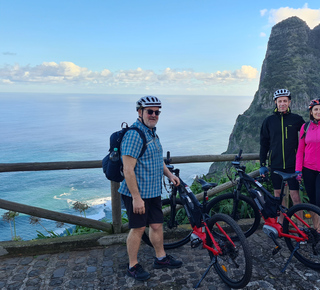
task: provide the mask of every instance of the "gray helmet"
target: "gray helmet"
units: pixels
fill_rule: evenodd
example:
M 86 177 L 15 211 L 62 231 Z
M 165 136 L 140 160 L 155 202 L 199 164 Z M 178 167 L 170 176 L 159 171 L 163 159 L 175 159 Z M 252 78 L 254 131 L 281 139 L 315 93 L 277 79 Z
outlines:
M 140 108 L 151 107 L 157 107 L 161 108 L 161 102 L 157 97 L 151 96 L 144 96 L 146 97 L 141 97 L 136 103 L 136 108 L 137 112 Z
M 274 93 L 273 98 L 274 102 L 277 98 L 281 97 L 285 97 L 285 96 L 289 98 L 290 101 L 291 99 L 291 94 L 289 90 L 285 89 L 280 89 L 278 90 Z

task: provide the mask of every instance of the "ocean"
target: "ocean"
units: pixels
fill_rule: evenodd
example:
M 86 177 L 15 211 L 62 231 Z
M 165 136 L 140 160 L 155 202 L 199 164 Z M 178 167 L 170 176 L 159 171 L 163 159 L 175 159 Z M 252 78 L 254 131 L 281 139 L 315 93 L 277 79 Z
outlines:
M 142 95 L 41 94 L 37 93 L 0 93 L 0 163 L 71 161 L 100 160 L 107 154 L 110 134 L 119 129 L 122 122 L 133 123 L 136 119 L 135 103 Z M 156 95 L 162 100 L 163 106 L 157 127 L 157 133 L 160 138 L 164 152 L 170 151 L 172 156 L 180 156 L 223 153 L 227 148 L 228 140 L 237 117 L 249 107 L 253 97 L 199 96 L 182 96 Z M 110 183 L 105 177 L 101 169 L 43 171 L 35 172 L 16 172 L 0 173 L 0 198 L 11 201 L 70 214 L 81 215 L 71 207 L 76 201 L 87 203 L 90 207 L 86 212 L 86 216 L 95 219 L 106 218 L 111 221 Z M 68 225 L 61 229 L 56 228 L 56 222 L 43 220 L 40 225 L 31 225 L 28 215 L 20 214 L 16 219 L 16 234 L 24 240 L 29 240 L 37 237 L 37 230 L 46 235 L 46 230 L 61 233 Z M 181 171 L 181 178 L 191 185 L 195 176 L 207 173 L 211 163 L 175 164 Z M 6 223 L 2 218 L 6 210 L 0 209 L 0 241 L 11 240 L 13 224 Z

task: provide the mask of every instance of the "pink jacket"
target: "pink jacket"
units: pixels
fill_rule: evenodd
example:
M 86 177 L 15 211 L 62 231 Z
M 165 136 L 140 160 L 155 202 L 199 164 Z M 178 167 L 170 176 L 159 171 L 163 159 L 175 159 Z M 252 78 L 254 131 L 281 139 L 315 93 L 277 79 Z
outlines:
M 303 167 L 320 172 L 320 126 L 310 121 L 310 125 L 306 134 L 305 138 L 301 139 L 304 132 L 304 128 L 305 124 L 301 127 L 300 133 L 299 144 L 297 153 L 296 158 L 296 171 L 302 171 Z

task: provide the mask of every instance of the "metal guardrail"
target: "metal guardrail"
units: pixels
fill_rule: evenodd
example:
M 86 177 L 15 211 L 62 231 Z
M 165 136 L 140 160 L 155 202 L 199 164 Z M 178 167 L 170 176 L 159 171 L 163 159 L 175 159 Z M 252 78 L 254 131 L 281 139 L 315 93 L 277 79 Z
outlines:
M 0 199 L 0 208 L 8 210 L 27 214 L 56 221 L 65 222 L 77 225 L 103 230 L 107 232 L 119 233 L 128 229 L 128 225 L 122 225 L 121 218 L 121 199 L 118 190 L 120 184 L 115 182 L 111 182 L 112 221 L 112 224 L 67 214 L 52 211 Z M 34 171 L 57 170 L 88 169 L 97 168 L 101 168 L 101 160 L 96 161 L 74 161 L 52 162 L 20 163 L 0 163 L 0 172 Z M 221 155 L 204 155 L 182 156 L 171 156 L 172 164 L 189 163 L 218 162 L 233 161 L 235 156 L 234 154 L 225 154 Z M 208 197 L 212 196 L 233 186 L 233 185 L 230 181 L 208 191 Z M 258 160 L 260 155 L 255 153 L 253 154 L 242 154 L 242 160 Z M 251 173 L 252 177 L 258 175 L 257 171 Z M 201 199 L 203 193 L 199 193 L 196 198 Z

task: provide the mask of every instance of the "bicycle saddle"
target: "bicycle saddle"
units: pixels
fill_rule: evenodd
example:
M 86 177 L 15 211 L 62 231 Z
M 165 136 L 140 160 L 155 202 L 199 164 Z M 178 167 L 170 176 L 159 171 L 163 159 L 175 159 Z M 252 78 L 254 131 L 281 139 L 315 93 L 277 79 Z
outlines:
M 294 178 L 298 175 L 295 173 L 287 173 L 279 171 L 274 171 L 274 173 L 280 175 L 283 179 L 285 181 L 290 179 L 293 178 Z
M 201 185 L 203 190 L 207 191 L 208 190 L 211 188 L 215 187 L 219 184 L 215 183 L 211 183 L 204 181 L 206 180 L 201 179 L 197 179 L 197 183 L 198 181 Z

